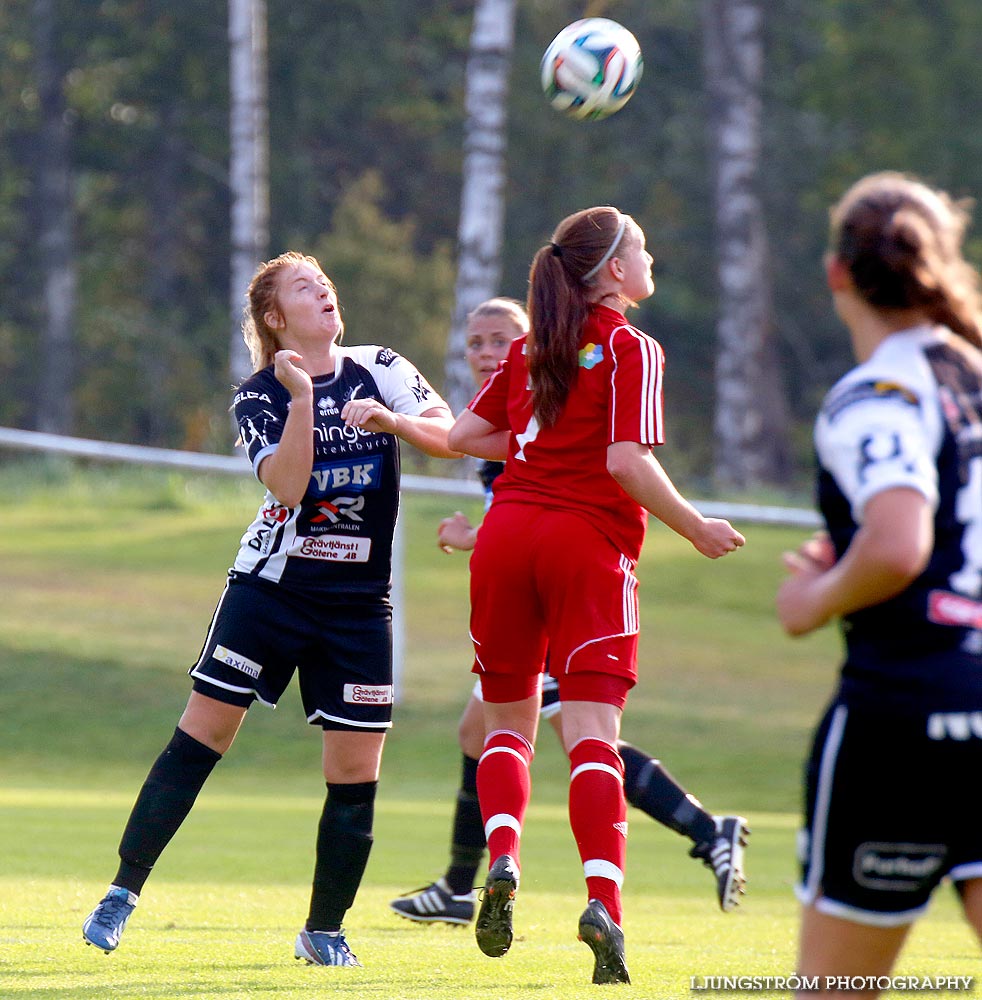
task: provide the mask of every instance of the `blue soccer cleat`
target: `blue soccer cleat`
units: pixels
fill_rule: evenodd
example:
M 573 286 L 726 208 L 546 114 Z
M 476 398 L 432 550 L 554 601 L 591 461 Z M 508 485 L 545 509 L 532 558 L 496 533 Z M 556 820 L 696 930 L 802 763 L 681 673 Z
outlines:
M 107 893 L 84 922 L 82 932 L 86 944 L 99 948 L 108 954 L 117 948 L 122 934 L 138 900 L 138 896 L 126 889 L 118 886 L 111 886 Z
M 343 929 L 336 932 L 310 931 L 305 929 L 298 934 L 295 944 L 295 958 L 304 960 L 311 965 L 363 967 L 346 942 Z

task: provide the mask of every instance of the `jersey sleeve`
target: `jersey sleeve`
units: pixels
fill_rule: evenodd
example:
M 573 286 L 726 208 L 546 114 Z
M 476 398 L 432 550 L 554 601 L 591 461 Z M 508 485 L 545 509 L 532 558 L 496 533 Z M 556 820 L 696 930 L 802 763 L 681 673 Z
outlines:
M 608 410 L 609 442 L 630 441 L 652 446 L 664 443 L 663 404 L 663 383 L 664 355 L 660 346 L 655 340 L 633 327 L 624 326 L 615 330 L 610 337 L 611 375 L 611 387 Z
M 416 417 L 435 407 L 448 407 L 446 403 L 410 361 L 389 348 L 371 346 L 351 349 L 350 353 L 356 362 L 369 370 L 382 396 L 382 401 L 391 411 Z
M 922 402 L 914 392 L 894 382 L 872 379 L 834 388 L 824 402 L 816 427 L 815 441 L 819 460 L 833 476 L 849 502 L 855 522 L 861 525 L 866 504 L 877 493 L 893 488 L 912 488 L 923 494 L 933 510 L 937 507 L 939 494 L 935 450 L 921 412 Z
M 257 476 L 260 462 L 276 449 L 281 437 L 289 406 L 289 395 L 272 374 L 264 370 L 243 383 L 233 398 L 233 413 L 239 432 L 239 439 Z

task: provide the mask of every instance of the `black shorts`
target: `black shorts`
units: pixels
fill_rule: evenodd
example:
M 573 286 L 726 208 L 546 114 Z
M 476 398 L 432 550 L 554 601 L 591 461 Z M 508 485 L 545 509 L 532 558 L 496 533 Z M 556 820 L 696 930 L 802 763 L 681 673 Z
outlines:
M 277 587 L 234 575 L 228 582 L 217 607 L 200 658 L 190 670 L 195 690 L 225 703 L 248 707 L 255 699 L 273 708 L 296 672 L 298 676 L 302 701 L 308 721 L 325 729 L 379 731 L 390 728 L 393 701 L 391 607 L 383 597 L 347 595 L 335 601 L 301 599 Z
M 802 878 L 798 890 L 799 899 L 824 913 L 871 925 L 896 926 L 910 923 L 923 912 L 935 887 L 946 877 L 954 881 L 982 877 L 982 799 L 977 792 L 978 775 L 982 772 L 982 725 L 969 724 L 976 715 L 982 724 L 982 713 L 944 713 L 904 716 L 875 712 L 834 702 L 819 726 L 806 770 L 806 816 L 800 844 Z

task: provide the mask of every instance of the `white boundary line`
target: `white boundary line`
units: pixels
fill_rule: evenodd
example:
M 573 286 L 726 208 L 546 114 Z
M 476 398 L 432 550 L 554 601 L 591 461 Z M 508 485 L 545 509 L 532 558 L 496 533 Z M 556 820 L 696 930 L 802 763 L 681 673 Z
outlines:
M 102 460 L 180 468 L 193 471 L 252 476 L 252 469 L 244 454 L 229 456 L 165 449 L 71 437 L 42 432 L 0 427 L 0 448 L 46 452 Z M 815 529 L 822 524 L 814 510 L 697 500 L 692 503 L 703 515 L 737 521 Z M 403 612 L 404 596 L 405 541 L 400 519 L 397 523 L 393 546 L 392 574 L 393 634 L 393 677 L 396 701 L 399 700 L 403 674 L 405 631 Z M 400 479 L 404 493 L 423 493 L 462 497 L 480 497 L 484 493 L 476 481 L 406 474 Z

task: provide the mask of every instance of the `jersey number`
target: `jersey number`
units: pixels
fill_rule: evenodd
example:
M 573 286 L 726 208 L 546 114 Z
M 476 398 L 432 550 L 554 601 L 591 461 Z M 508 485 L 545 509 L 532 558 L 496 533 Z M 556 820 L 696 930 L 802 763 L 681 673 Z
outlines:
M 982 598 L 982 452 L 969 458 L 967 479 L 956 495 L 956 516 L 965 526 L 962 542 L 964 565 L 950 577 L 950 584 L 955 591 L 976 599 Z
M 525 431 L 515 437 L 518 447 L 515 458 L 521 461 L 527 461 L 524 451 L 527 445 L 534 442 L 540 430 L 540 427 L 534 414 L 530 419 Z

